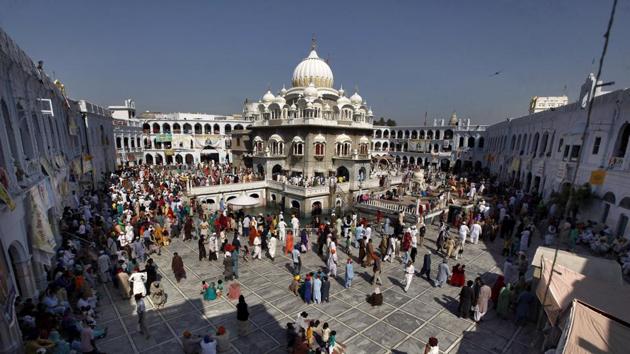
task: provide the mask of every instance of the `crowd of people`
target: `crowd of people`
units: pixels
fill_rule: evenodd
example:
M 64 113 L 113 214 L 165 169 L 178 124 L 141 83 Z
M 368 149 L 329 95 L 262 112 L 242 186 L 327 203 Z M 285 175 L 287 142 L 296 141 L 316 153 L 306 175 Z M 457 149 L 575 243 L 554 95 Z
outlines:
M 525 275 L 529 266 L 532 240 L 539 234 L 543 244 L 554 245 L 559 238 L 571 250 L 582 243 L 598 254 L 614 254 L 621 261 L 625 274 L 630 272 L 630 245 L 626 239 L 613 237 L 609 228 L 564 218 L 553 204 L 547 211 L 540 197 L 479 178 L 457 181 L 455 192 L 473 206 L 448 215 L 444 210 L 439 216 L 435 249 L 425 241 L 428 228 L 422 215 L 411 222 L 406 214 L 368 216 L 352 211 L 344 215 L 316 216 L 306 225 L 296 216 L 282 213 L 250 215 L 241 210 L 230 211 L 222 200 L 217 210 L 206 209 L 185 195 L 186 184 L 192 180 L 194 185 L 236 183 L 258 177 L 251 170 L 211 164 L 196 170 L 160 168 L 128 167 L 110 176 L 106 190 L 74 195 L 74 205 L 66 207 L 60 225 L 65 239 L 49 272 L 49 286 L 39 299 L 16 299 L 16 310 L 25 340 L 27 353 L 36 353 L 41 349 L 56 353 L 68 353 L 72 350 L 88 353 L 97 352 L 96 339 L 107 336 L 107 329 L 100 325 L 97 310 L 99 282 L 113 287 L 121 297 L 133 302 L 141 335 L 152 336 L 146 324 L 146 297 L 157 310 L 167 305 L 168 295 L 162 287 L 157 265 L 152 257 L 158 256 L 176 239 L 197 244 L 199 262 L 216 262 L 224 267 L 220 278 L 202 282 L 200 291 L 205 301 L 214 301 L 223 297 L 235 304 L 239 336 L 248 333 L 249 311 L 239 283 L 240 263 L 286 256 L 292 265 L 288 291 L 308 304 L 319 304 L 334 301 L 330 295 L 335 278 L 346 288 L 352 287 L 356 266 L 369 269 L 371 289 L 365 300 L 372 306 L 381 306 L 384 300 L 381 275 L 384 262 L 400 262 L 402 291 L 408 292 L 415 278 L 423 277 L 435 287 L 452 286 L 460 288 L 457 315 L 480 322 L 493 306 L 500 318 L 513 320 L 519 324 L 525 323 L 536 298 Z M 304 312 L 286 326 L 288 350 L 293 353 L 323 352 L 330 353 L 343 351 L 335 330 L 329 323 L 310 318 Z M 495 243 L 498 237 L 502 243 L 504 262 L 502 272 L 494 279 L 476 277 L 467 281 L 463 253 L 480 242 Z M 198 337 L 186 331 L 181 338 L 185 353 L 213 353 L 228 348 L 231 333 L 222 327 Z M 186 277 L 185 260 L 176 252 L 172 252 L 171 271 L 177 283 Z M 303 272 L 302 258 L 306 252 L 315 252 L 322 260 L 318 270 Z M 290 182 L 311 186 L 328 182 L 323 177 Z M 424 353 L 434 353 L 439 350 L 437 338 L 430 338 Z M 441 258 L 436 274 L 432 275 L 431 262 L 434 257 Z M 442 175 L 445 191 L 453 187 L 451 178 Z M 339 266 L 345 271 L 342 279 L 338 274 Z M 450 267 L 452 257 L 457 263 Z

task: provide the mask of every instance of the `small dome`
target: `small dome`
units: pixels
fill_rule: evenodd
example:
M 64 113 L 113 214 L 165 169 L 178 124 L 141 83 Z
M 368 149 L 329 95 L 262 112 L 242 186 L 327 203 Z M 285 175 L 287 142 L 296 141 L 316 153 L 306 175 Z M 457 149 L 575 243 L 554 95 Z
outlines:
M 325 111 L 331 111 L 331 108 L 329 104 L 327 103 L 325 103 L 323 109 Z
M 307 102 L 306 108 L 309 109 L 313 109 L 313 105 L 312 102 Z
M 361 96 L 356 92 L 350 97 L 350 100 L 353 105 L 361 105 L 363 102 L 363 100 Z
M 263 96 L 262 98 L 262 102 L 266 104 L 272 103 L 275 97 L 271 92 L 269 89 Z
M 297 108 L 294 102 L 292 105 L 291 103 L 290 109 L 291 111 L 295 111 Z
M 304 97 L 308 100 L 313 100 L 317 98 L 318 96 L 318 91 L 314 84 L 311 82 L 308 86 L 308 87 L 304 89 Z
M 449 121 L 449 125 L 454 126 L 456 126 L 458 122 L 458 120 L 457 116 L 455 112 L 453 112 L 451 116 Z
M 276 96 L 273 102 L 282 106 L 286 103 L 286 100 L 281 96 Z
M 318 57 L 317 52 L 313 49 L 309 52 L 309 56 L 301 61 L 296 67 L 293 73 L 292 82 L 293 87 L 306 87 L 311 82 L 318 87 L 325 87 L 332 88 L 333 82 L 333 73 L 326 61 Z
M 338 91 L 338 92 L 340 96 L 344 96 L 345 94 L 345 90 L 344 90 L 342 85 L 341 85 L 339 90 Z
M 280 91 L 280 95 L 285 96 L 287 92 L 287 91 L 284 85 L 283 85 L 282 89 Z
M 372 117 L 373 116 L 373 112 L 372 112 L 371 108 L 370 108 L 367 113 L 368 118 L 369 117 Z
M 350 104 L 350 99 L 349 99 L 343 95 L 338 98 L 337 103 L 339 106 L 343 105 Z

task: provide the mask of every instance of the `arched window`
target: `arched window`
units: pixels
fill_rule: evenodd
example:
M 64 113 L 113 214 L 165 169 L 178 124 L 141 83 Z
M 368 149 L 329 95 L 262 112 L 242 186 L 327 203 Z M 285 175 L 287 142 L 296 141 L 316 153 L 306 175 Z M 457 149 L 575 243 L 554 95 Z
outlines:
M 173 126 L 173 134 L 181 134 L 181 129 L 180 124 L 176 123 L 174 123 Z
M 420 130 L 419 137 L 419 139 L 425 139 L 425 132 L 424 130 Z
M 459 140 L 458 148 L 459 147 L 461 148 L 464 147 L 465 143 L 465 139 L 464 137 L 460 137 Z
M 203 134 L 202 125 L 200 123 L 196 123 L 194 126 L 194 134 L 198 134 L 199 135 Z
M 120 150 L 121 148 L 122 150 L 122 142 L 121 137 L 116 137 L 116 148 Z
M 219 124 L 214 124 L 213 129 L 213 134 L 217 135 L 220 134 L 220 128 Z
M 468 138 L 468 142 L 467 146 L 470 148 L 474 148 L 475 142 L 475 141 L 474 137 L 470 137 Z
M 483 148 L 485 143 L 485 141 L 484 137 L 480 137 L 478 141 L 478 146 L 479 148 Z
M 441 132 L 440 130 L 436 130 L 435 135 L 435 139 L 441 139 Z
M 359 146 L 359 154 L 362 155 L 367 155 L 368 153 L 369 147 L 368 143 L 361 143 Z
M 204 123 L 204 134 L 212 134 L 212 126 L 210 124 L 206 123 L 205 125 Z
M 548 132 L 545 132 L 542 138 L 540 151 L 538 155 L 538 156 L 542 156 L 546 153 L 548 145 L 548 136 L 549 138 Z
M 630 137 L 630 123 L 625 123 L 619 132 L 615 143 L 615 147 L 614 151 L 613 156 L 614 157 L 624 158 L 626 153 Z
M 29 123 L 30 119 L 20 104 L 18 104 L 17 107 L 19 127 L 20 135 L 22 143 L 22 147 L 26 158 L 31 159 L 35 157 L 35 149 L 33 143 L 33 135 L 30 130 Z
M 511 144 L 511 151 L 514 151 L 516 144 L 516 136 L 514 135 L 512 135 Z
M 152 126 L 152 132 L 155 134 L 159 134 L 160 132 L 160 125 L 158 123 L 154 123 Z
M 171 128 L 169 123 L 164 123 L 162 127 L 162 129 L 163 133 L 171 133 Z
M 292 154 L 295 156 L 303 156 L 304 154 L 304 142 L 302 138 L 298 136 L 295 136 L 292 142 Z
M 183 133 L 186 134 L 192 134 L 192 126 L 190 124 L 186 123 L 183 126 Z
M 232 130 L 232 129 L 230 124 L 226 124 L 224 128 L 225 132 L 225 134 L 230 134 Z
M 539 140 L 539 133 L 536 133 L 534 136 L 532 144 L 531 143 L 530 153 L 535 157 L 537 152 Z
M 316 143 L 315 144 L 315 156 L 324 156 L 325 154 L 325 144 L 320 142 Z
M 382 136 L 382 131 L 380 130 L 376 130 L 375 133 L 375 138 L 381 138 Z

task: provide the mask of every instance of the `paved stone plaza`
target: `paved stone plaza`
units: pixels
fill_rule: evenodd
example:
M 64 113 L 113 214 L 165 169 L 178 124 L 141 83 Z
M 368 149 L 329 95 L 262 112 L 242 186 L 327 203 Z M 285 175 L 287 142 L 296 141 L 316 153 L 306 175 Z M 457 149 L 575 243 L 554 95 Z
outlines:
M 179 339 L 185 330 L 198 334 L 213 333 L 218 326 L 223 325 L 231 332 L 232 353 L 286 353 L 285 330 L 286 323 L 295 320 L 300 311 L 308 311 L 309 318 L 327 321 L 338 334 L 336 339 L 345 346 L 347 353 L 422 353 L 426 342 L 430 336 L 438 337 L 441 350 L 445 353 L 526 353 L 533 326 L 517 327 L 511 321 L 499 320 L 492 309 L 481 324 L 459 318 L 453 313 L 457 310 L 459 289 L 446 284 L 443 288 L 434 288 L 424 279 L 416 276 L 407 294 L 402 290 L 403 268 L 397 261 L 383 264 L 383 279 L 384 306 L 372 308 L 364 298 L 373 291 L 369 283 L 371 268 L 363 268 L 355 263 L 355 279 L 351 289 L 344 289 L 342 285 L 346 254 L 340 253 L 339 279 L 331 282 L 331 303 L 307 305 L 288 291 L 290 280 L 290 258 L 278 255 L 273 263 L 268 259 L 239 263 L 241 287 L 250 311 L 250 333 L 244 337 L 236 337 L 236 313 L 235 304 L 223 298 L 210 302 L 204 301 L 200 293 L 201 280 L 216 282 L 222 275 L 223 268 L 220 262 L 198 262 L 197 241 L 186 243 L 175 239 L 167 251 L 154 258 L 161 269 L 162 283 L 169 297 L 166 307 L 159 311 L 151 308 L 151 302 L 147 301 L 147 322 L 151 336 L 148 340 L 138 333 L 135 306 L 131 300 L 122 300 L 117 290 L 110 286 L 100 289 L 100 324 L 108 326 L 108 337 L 97 342 L 99 349 L 108 353 L 150 352 L 155 353 L 182 353 Z M 494 244 L 467 245 L 463 260 L 467 267 L 467 280 L 479 274 L 492 283 L 503 262 L 500 252 L 503 240 L 497 239 Z M 170 267 L 172 252 L 178 252 L 184 259 L 188 278 L 176 285 Z M 325 264 L 310 250 L 308 255 L 303 255 L 303 272 L 319 270 Z M 433 251 L 437 230 L 430 225 L 426 245 Z M 433 277 L 441 257 L 432 256 Z M 416 263 L 421 265 L 425 250 L 419 249 Z M 375 244 L 381 239 L 376 235 Z

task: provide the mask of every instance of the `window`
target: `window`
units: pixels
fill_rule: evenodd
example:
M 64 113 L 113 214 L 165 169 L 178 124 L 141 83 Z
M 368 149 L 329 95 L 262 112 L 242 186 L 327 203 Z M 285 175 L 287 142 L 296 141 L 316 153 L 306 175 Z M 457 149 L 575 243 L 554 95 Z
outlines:
M 597 155 L 599 152 L 599 150 L 601 142 L 601 137 L 596 137 L 593 146 L 592 153 L 593 155 Z
M 566 145 L 564 150 L 563 157 L 563 161 L 567 161 L 565 160 L 567 159 L 569 155 L 570 147 L 569 145 Z
M 359 154 L 362 155 L 367 155 L 368 153 L 368 144 L 366 143 L 361 143 L 359 146 Z
M 240 146 L 241 142 L 240 137 L 237 137 L 236 140 L 236 146 Z
M 559 142 L 558 148 L 558 152 L 560 152 L 562 148 L 563 144 L 563 139 L 560 139 Z
M 351 151 L 351 143 L 349 142 L 344 142 L 342 143 L 337 143 L 336 146 L 336 155 L 339 156 L 349 156 Z
M 293 143 L 293 155 L 296 156 L 303 156 L 304 154 L 304 143 L 300 142 L 297 142 Z
M 573 145 L 571 148 L 571 152 L 570 161 L 576 161 L 578 160 L 581 146 L 579 145 Z
M 325 155 L 325 144 L 323 143 L 315 143 L 315 156 L 320 156 L 320 157 Z

